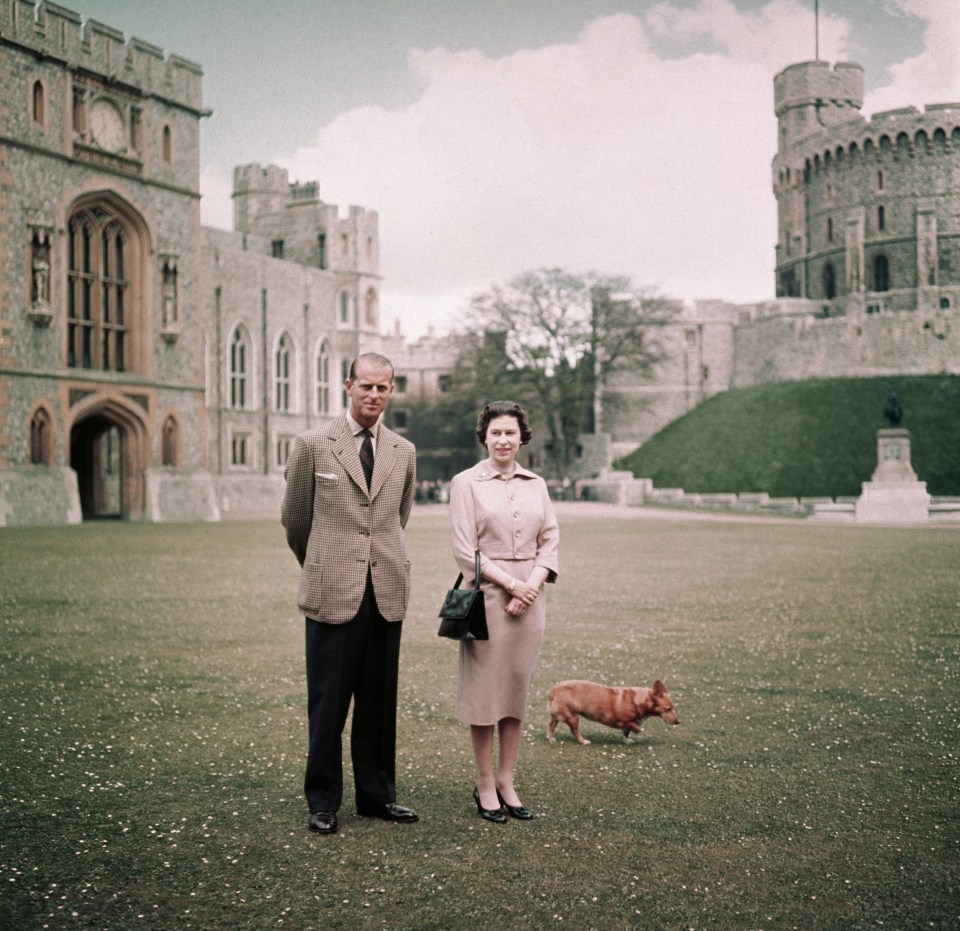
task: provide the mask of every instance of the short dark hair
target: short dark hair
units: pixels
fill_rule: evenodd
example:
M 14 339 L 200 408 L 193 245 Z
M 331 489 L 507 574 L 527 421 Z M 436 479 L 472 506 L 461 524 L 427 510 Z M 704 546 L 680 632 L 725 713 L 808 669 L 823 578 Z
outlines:
M 366 352 L 355 358 L 351 363 L 348 376 L 351 381 L 355 380 L 357 364 L 362 360 L 372 363 L 379 367 L 389 367 L 391 374 L 391 382 L 394 380 L 395 372 L 393 364 L 390 359 L 378 353 L 372 352 Z
M 517 421 L 520 429 L 520 437 L 521 445 L 527 445 L 532 438 L 533 432 L 529 425 L 526 412 L 518 403 L 510 401 L 495 401 L 485 405 L 478 418 L 476 434 L 481 445 L 485 445 L 487 431 L 490 421 L 499 417 L 506 416 L 514 417 Z

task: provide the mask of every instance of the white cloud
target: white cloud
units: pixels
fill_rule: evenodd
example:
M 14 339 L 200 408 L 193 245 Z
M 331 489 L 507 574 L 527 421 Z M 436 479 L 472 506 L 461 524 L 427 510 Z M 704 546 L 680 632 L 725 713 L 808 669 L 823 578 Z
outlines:
M 905 106 L 915 106 L 921 109 L 924 105 L 934 103 L 960 103 L 960 4 L 954 0 L 895 0 L 896 6 L 907 16 L 914 17 L 924 22 L 923 48 L 920 54 L 889 67 L 890 83 L 867 96 L 864 108 L 867 114 Z
M 206 226 L 228 230 L 233 229 L 232 190 L 232 176 L 217 166 L 205 166 L 201 171 L 200 188 L 202 193 L 201 204 L 201 221 Z
M 777 144 L 771 85 L 775 73 L 790 63 L 814 57 L 798 50 L 798 34 L 813 35 L 812 11 L 798 0 L 773 0 L 754 14 L 739 12 L 730 0 L 703 0 L 690 9 L 659 2 L 643 18 L 622 14 L 594 19 L 573 44 L 545 46 L 495 58 L 476 50 L 431 49 L 411 52 L 410 67 L 423 86 L 420 98 L 405 109 L 363 108 L 346 112 L 319 130 L 312 145 L 274 160 L 299 181 L 319 179 L 325 202 L 360 203 L 380 213 L 384 319 L 401 314 L 407 334 L 419 335 L 432 323 L 442 330 L 455 321 L 470 294 L 525 270 L 548 265 L 626 275 L 678 297 L 720 297 L 737 302 L 771 297 L 776 220 L 769 165 Z M 926 51 L 916 66 L 918 87 L 944 40 L 935 37 L 950 18 L 934 0 L 899 0 L 902 6 L 931 20 Z M 823 15 L 820 25 L 821 58 L 847 59 L 848 23 Z M 905 87 L 914 79 L 906 61 L 894 82 Z

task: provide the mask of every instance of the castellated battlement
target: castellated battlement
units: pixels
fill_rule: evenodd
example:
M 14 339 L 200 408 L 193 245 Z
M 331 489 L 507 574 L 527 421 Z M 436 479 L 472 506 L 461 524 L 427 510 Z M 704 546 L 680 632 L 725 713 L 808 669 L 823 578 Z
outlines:
M 797 140 L 794 144 L 791 160 L 814 159 L 829 160 L 873 151 L 879 155 L 896 150 L 896 154 L 915 155 L 919 147 L 925 147 L 925 152 L 935 152 L 934 143 L 949 144 L 951 152 L 960 146 L 960 103 L 944 103 L 925 106 L 923 112 L 912 106 L 880 112 L 867 119 L 852 119 L 819 131 Z
M 280 166 L 251 163 L 234 169 L 234 229 L 247 236 L 248 248 L 255 248 L 255 241 L 276 257 L 327 270 L 378 276 L 379 263 L 378 213 L 352 204 L 343 217 L 338 206 L 321 201 L 318 181 L 290 183 L 288 171 Z
M 122 32 L 93 20 L 83 21 L 79 14 L 53 3 L 28 0 L 11 0 L 0 4 L 0 36 L 4 42 L 20 46 L 46 58 L 61 62 L 69 68 L 90 73 L 110 82 L 138 89 L 144 96 L 151 95 L 202 115 L 202 70 L 199 65 L 173 54 L 165 57 L 162 49 L 136 38 L 127 41 Z

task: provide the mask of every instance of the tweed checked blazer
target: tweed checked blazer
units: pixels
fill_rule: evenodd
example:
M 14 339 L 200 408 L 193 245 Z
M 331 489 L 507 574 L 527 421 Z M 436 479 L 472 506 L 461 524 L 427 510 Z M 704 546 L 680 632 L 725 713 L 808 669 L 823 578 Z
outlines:
M 379 612 L 390 622 L 404 619 L 409 595 L 409 568 L 403 532 L 412 508 L 416 478 L 415 448 L 412 443 L 380 424 L 371 487 L 367 488 L 357 446 L 344 413 L 330 423 L 299 435 L 285 470 L 286 488 L 280 515 L 289 546 L 302 566 L 298 592 L 298 608 L 309 618 L 330 623 L 345 623 L 355 616 L 363 597 L 369 568 Z

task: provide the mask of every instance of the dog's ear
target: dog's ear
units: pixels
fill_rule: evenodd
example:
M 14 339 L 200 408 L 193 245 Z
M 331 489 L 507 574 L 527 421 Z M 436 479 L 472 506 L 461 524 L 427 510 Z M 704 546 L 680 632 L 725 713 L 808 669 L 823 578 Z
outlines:
M 655 681 L 653 688 L 653 694 L 658 697 L 663 696 L 666 690 L 663 682 L 659 679 Z

